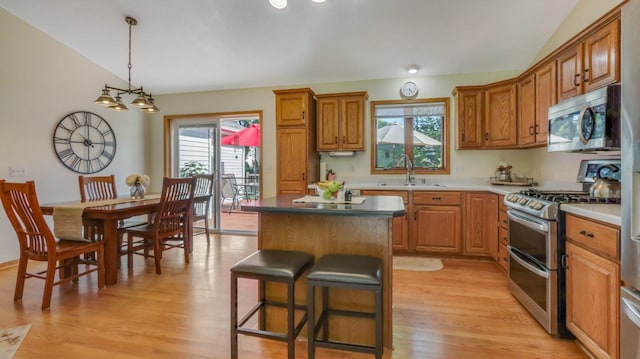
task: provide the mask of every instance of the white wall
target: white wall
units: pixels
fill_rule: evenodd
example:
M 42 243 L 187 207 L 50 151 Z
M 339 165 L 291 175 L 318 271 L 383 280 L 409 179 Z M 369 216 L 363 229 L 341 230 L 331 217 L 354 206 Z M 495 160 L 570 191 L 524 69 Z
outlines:
M 12 182 L 35 181 L 40 203 L 80 199 L 76 174 L 60 164 L 52 148 L 52 135 L 54 127 L 63 116 L 71 112 L 82 110 L 95 112 L 109 122 L 116 134 L 117 146 L 115 159 L 101 174 L 115 174 L 118 181 L 118 192 L 129 193 L 124 181 L 127 174 L 135 172 L 145 172 L 146 144 L 146 130 L 142 115 L 138 110 L 119 114 L 93 104 L 105 83 L 120 86 L 127 85 L 121 80 L 85 58 L 3 10 L 0 10 L 0 178 Z M 0 210 L 0 263 L 4 263 L 18 258 L 18 243 L 14 232 L 4 212 Z M 12 165 L 27 168 L 27 177 L 9 177 L 9 169 Z M 126 58 L 122 64 L 126 69 Z

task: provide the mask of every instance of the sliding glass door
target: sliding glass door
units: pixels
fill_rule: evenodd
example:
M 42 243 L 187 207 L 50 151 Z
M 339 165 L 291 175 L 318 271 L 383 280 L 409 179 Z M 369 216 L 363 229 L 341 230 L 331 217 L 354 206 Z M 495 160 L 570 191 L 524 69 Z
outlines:
M 228 115 L 216 115 L 170 119 L 171 137 L 171 175 L 182 177 L 200 173 L 212 173 L 216 179 L 212 201 L 209 226 L 211 231 L 228 233 L 253 234 L 257 233 L 257 216 L 253 213 L 241 212 L 240 207 L 244 203 L 260 199 L 260 138 L 260 114 L 230 114 Z

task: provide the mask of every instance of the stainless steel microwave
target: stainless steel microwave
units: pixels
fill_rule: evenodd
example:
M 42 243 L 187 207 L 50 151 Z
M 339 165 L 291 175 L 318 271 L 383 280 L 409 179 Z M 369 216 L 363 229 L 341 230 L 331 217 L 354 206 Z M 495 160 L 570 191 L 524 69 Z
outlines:
M 547 148 L 548 152 L 563 151 L 567 152 L 580 151 L 620 151 L 620 112 L 621 104 L 619 83 L 595 90 L 585 94 L 569 99 L 550 107 L 548 115 L 549 120 Z

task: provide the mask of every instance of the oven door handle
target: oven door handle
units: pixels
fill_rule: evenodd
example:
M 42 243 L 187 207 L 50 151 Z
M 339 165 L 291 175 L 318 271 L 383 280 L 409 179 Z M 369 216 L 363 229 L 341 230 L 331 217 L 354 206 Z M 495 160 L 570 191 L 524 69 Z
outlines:
M 628 300 L 624 298 L 622 298 L 622 310 L 626 315 L 629 319 L 632 322 L 638 327 L 640 327 L 640 311 Z
M 548 279 L 549 274 L 545 267 L 543 270 L 536 265 L 525 260 L 521 257 L 515 248 L 508 246 L 507 249 L 509 253 L 511 258 L 515 259 L 518 263 L 539 276 Z
M 527 227 L 536 231 L 541 232 L 548 233 L 550 227 L 546 223 L 542 223 L 528 216 L 511 211 L 508 210 L 507 213 L 508 219 L 523 225 Z

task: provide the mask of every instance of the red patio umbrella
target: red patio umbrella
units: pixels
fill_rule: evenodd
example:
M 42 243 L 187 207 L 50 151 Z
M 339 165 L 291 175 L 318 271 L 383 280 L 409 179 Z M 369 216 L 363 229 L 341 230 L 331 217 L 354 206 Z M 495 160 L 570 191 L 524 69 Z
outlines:
M 224 145 L 247 146 L 251 146 L 255 147 L 260 146 L 260 129 L 259 125 L 255 124 L 251 124 L 250 126 L 243 129 L 233 134 L 226 136 L 221 139 L 221 144 Z

